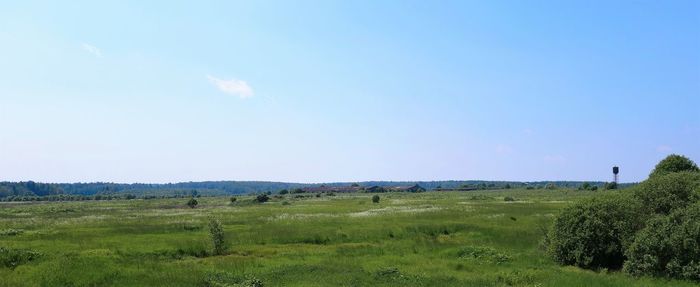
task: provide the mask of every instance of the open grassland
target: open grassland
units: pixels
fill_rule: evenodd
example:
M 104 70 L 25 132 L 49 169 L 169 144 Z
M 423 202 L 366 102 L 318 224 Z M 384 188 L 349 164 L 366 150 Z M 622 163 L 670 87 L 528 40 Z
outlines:
M 241 197 L 232 205 L 227 197 L 200 198 L 198 207 L 191 209 L 185 206 L 186 199 L 132 200 L 86 202 L 0 203 L 0 247 L 37 252 L 28 260 L 20 260 L 16 267 L 0 266 L 0 286 L 235 286 L 260 282 L 267 286 L 697 286 L 693 283 L 655 278 L 634 278 L 616 271 L 591 271 L 557 265 L 547 258 L 539 246 L 543 230 L 562 207 L 579 198 L 595 196 L 594 192 L 554 190 L 509 190 L 505 191 L 401 193 L 380 194 L 380 203 L 372 203 L 370 194 L 338 194 L 334 196 L 295 198 L 291 195 L 262 204 L 251 203 L 253 197 Z M 217 218 L 223 223 L 228 254 L 213 257 L 207 224 L 210 218 Z M 512 197 L 516 201 L 505 201 L 504 197 Z

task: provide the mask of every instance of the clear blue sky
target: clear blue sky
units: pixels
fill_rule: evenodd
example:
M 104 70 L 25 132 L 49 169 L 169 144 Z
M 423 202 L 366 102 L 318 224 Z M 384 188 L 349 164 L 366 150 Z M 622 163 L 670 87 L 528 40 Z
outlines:
M 471 179 L 504 180 L 611 180 L 611 166 L 620 164 L 622 181 L 642 181 L 657 161 L 670 153 L 680 153 L 700 162 L 700 1 L 316 1 L 72 1 L 3 3 L 0 12 L 0 180 L 150 182 L 217 180 L 267 180 L 300 182 Z

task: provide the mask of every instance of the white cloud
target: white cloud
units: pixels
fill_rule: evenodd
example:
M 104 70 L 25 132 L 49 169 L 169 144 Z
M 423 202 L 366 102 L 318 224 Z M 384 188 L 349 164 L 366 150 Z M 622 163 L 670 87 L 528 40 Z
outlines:
M 673 150 L 672 147 L 671 147 L 667 145 L 661 145 L 657 147 L 657 151 L 661 153 L 668 153 L 672 151 Z
M 92 45 L 86 43 L 82 43 L 81 48 L 82 46 L 82 49 L 98 57 L 102 57 L 102 53 L 101 53 L 100 49 Z
M 253 89 L 244 81 L 236 79 L 225 80 L 214 77 L 207 74 L 207 77 L 211 83 L 215 85 L 220 91 L 237 96 L 243 99 L 251 97 L 254 95 Z

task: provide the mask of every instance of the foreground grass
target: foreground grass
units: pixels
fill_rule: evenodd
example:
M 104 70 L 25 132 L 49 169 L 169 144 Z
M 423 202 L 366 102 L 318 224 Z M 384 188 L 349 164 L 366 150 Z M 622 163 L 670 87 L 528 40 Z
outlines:
M 562 207 L 574 200 L 595 194 L 579 191 L 509 190 L 498 191 L 403 194 L 381 194 L 380 204 L 371 203 L 371 194 L 360 194 L 299 198 L 290 195 L 264 204 L 247 204 L 253 197 L 241 197 L 236 204 L 230 204 L 227 197 L 201 198 L 198 208 L 190 209 L 184 205 L 186 200 L 174 199 L 86 202 L 23 203 L 0 203 L 0 247 L 38 252 L 39 256 L 14 267 L 0 266 L 0 286 L 205 286 L 218 283 L 250 282 L 254 278 L 269 286 L 697 286 L 692 283 L 655 278 L 634 278 L 615 271 L 596 272 L 555 265 L 539 248 L 542 230 Z M 211 249 L 207 232 L 207 222 L 210 217 L 218 218 L 224 226 L 229 253 L 222 256 L 208 256 Z M 506 196 L 515 197 L 515 202 L 503 201 Z

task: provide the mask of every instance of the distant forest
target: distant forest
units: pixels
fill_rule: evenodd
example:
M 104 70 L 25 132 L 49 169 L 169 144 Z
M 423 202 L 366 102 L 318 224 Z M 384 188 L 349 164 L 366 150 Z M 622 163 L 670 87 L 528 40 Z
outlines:
M 139 183 L 129 184 L 97 182 L 93 183 L 40 183 L 31 181 L 21 182 L 0 182 L 0 198 L 14 196 L 41 196 L 64 195 L 82 195 L 86 196 L 103 195 L 123 195 L 128 194 L 141 197 L 148 196 L 168 196 L 189 195 L 194 193 L 202 195 L 225 195 L 252 194 L 270 192 L 276 192 L 283 189 L 292 189 L 325 185 L 326 186 L 347 186 L 353 184 L 357 184 L 368 187 L 373 186 L 378 186 L 382 187 L 419 185 L 427 190 L 465 188 L 480 189 L 529 188 L 544 188 L 548 183 L 563 188 L 580 188 L 585 182 L 579 181 L 550 181 L 528 182 L 468 180 L 470 181 L 395 181 L 340 182 L 312 184 L 257 181 L 214 181 L 159 184 L 149 184 Z M 592 186 L 604 187 L 605 182 L 587 182 Z M 622 187 L 631 184 L 621 184 Z

